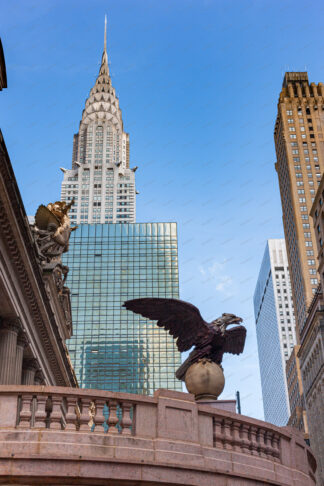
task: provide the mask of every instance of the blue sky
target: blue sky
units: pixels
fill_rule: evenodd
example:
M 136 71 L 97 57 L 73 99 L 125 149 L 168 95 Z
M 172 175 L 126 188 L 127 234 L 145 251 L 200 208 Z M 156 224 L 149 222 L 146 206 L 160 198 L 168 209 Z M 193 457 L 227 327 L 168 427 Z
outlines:
M 310 5 L 300 1 L 175 0 L 61 1 L 1 1 L 0 30 L 6 58 L 8 89 L 1 93 L 0 122 L 28 215 L 33 214 L 39 204 L 60 199 L 61 167 L 70 168 L 73 134 L 77 131 L 85 100 L 97 76 L 103 45 L 104 14 L 108 14 L 108 52 L 113 84 L 119 97 L 125 128 L 130 134 L 132 166 L 138 165 L 137 178 L 137 221 L 177 221 L 179 234 L 180 297 L 197 305 L 206 320 L 212 320 L 224 312 L 233 312 L 243 317 L 248 330 L 246 350 L 242 356 L 224 359 L 226 386 L 222 398 L 233 398 L 236 390 L 241 390 L 242 412 L 261 419 L 263 415 L 253 309 L 253 293 L 267 238 L 282 238 L 283 234 L 273 138 L 277 102 L 284 71 L 308 69 L 310 81 L 324 81 L 323 43 L 322 29 L 324 2 L 314 1 Z

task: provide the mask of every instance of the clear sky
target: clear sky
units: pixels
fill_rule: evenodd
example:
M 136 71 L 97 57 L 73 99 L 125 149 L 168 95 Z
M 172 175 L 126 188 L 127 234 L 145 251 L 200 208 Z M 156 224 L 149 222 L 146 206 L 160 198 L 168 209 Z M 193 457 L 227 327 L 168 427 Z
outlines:
M 206 320 L 212 320 L 224 312 L 232 312 L 243 317 L 248 330 L 247 346 L 243 355 L 224 359 L 226 386 L 222 398 L 233 398 L 236 390 L 241 390 L 242 413 L 259 418 L 263 417 L 253 306 L 253 294 L 267 238 L 283 237 L 278 181 L 274 166 L 275 158 L 273 135 L 277 100 L 284 72 L 288 70 L 307 70 L 311 81 L 324 82 L 323 35 L 324 3 L 320 1 L 306 2 L 299 0 L 192 0 L 119 0 L 12 1 L 0 0 L 0 29 L 7 66 L 8 88 L 0 94 L 0 123 L 28 215 L 34 214 L 38 205 L 59 199 L 62 176 L 59 167 L 71 168 L 73 134 L 77 132 L 85 100 L 97 76 L 103 47 L 104 14 L 108 15 L 108 52 L 113 84 L 119 97 L 125 129 L 131 135 L 131 166 L 137 165 L 137 221 L 178 221 L 180 282 L 181 298 L 197 305 Z

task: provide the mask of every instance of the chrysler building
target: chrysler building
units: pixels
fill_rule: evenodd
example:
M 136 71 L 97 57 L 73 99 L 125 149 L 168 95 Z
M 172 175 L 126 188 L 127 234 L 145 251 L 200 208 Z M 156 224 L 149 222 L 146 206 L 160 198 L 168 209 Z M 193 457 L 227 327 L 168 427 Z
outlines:
M 74 198 L 75 204 L 71 211 L 71 220 L 75 223 L 135 223 L 136 202 L 135 173 L 137 167 L 130 169 L 129 164 L 129 134 L 124 132 L 123 127 L 122 115 L 117 97 L 110 78 L 106 45 L 106 18 L 105 20 L 104 48 L 99 73 L 94 86 L 91 90 L 83 111 L 78 133 L 74 135 L 73 145 L 72 170 L 61 168 L 64 173 L 61 191 L 61 200 L 68 201 Z

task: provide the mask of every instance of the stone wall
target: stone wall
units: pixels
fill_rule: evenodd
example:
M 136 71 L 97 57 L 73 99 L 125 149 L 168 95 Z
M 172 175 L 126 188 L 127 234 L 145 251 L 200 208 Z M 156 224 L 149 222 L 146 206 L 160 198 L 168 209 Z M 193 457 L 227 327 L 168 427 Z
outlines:
M 274 485 L 279 486 L 314 486 L 315 461 L 301 434 L 287 427 L 280 428 L 264 422 L 205 405 L 198 405 L 191 394 L 159 390 L 151 397 L 91 390 L 78 390 L 60 387 L 2 386 L 0 390 L 0 484 L 118 485 L 123 484 L 129 486 L 145 484 L 151 485 L 236 486 Z

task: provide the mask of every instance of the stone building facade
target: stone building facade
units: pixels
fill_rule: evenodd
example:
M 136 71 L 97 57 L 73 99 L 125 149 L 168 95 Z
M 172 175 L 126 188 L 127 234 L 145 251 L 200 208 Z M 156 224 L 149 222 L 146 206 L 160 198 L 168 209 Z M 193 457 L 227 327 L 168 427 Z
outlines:
M 305 431 L 304 436 L 305 440 L 309 441 L 308 427 L 307 416 L 304 404 L 304 397 L 300 365 L 300 361 L 298 357 L 298 352 L 300 348 L 300 345 L 295 345 L 286 364 L 286 375 L 290 405 L 292 411 L 288 421 L 288 425 L 292 426 L 301 431 Z
M 72 327 L 69 291 L 64 286 L 54 266 L 51 268 L 42 266 L 39 257 L 39 251 L 29 224 L 3 137 L 0 130 L 0 297 L 0 385 L 26 385 L 41 384 L 46 385 L 77 386 L 77 381 L 69 357 L 65 341 L 72 334 Z M 0 77 L 1 87 L 6 87 L 6 78 L 3 54 L 0 47 Z
M 318 270 L 320 281 L 317 291 L 309 308 L 305 327 L 306 329 L 305 335 L 298 354 L 301 365 L 301 370 L 303 381 L 311 444 L 317 459 L 318 465 L 318 470 L 319 484 L 324 484 L 324 297 L 323 293 L 324 285 L 324 186 L 324 176 L 323 176 L 316 195 L 310 214 L 313 220 L 313 226 L 316 237 Z

